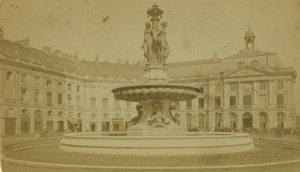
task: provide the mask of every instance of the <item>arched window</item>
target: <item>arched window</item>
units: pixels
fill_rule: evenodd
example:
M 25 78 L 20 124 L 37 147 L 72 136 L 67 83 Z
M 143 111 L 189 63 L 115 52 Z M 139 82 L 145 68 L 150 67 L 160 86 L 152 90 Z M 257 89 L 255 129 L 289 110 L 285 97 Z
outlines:
M 285 127 L 285 114 L 283 112 L 279 112 L 278 114 L 277 112 L 277 126 L 280 127 Z
M 187 122 L 187 129 L 191 129 L 192 127 L 192 116 L 189 112 L 186 116 Z
M 204 114 L 199 114 L 199 129 L 204 129 Z
M 245 114 L 244 112 L 242 119 L 243 117 L 243 128 L 252 128 L 253 126 L 253 118 L 251 113 L 247 112 Z
M 265 112 L 261 112 L 259 115 L 260 119 L 259 117 L 260 125 L 260 129 L 264 129 L 268 128 L 268 116 Z
M 234 113 L 230 113 L 230 128 L 232 129 L 236 129 L 237 127 L 237 115 Z
M 36 110 L 34 113 L 34 131 L 39 132 L 37 131 L 42 131 L 43 127 L 43 123 L 42 112 L 41 110 Z
M 221 123 L 222 119 L 221 118 L 221 114 L 220 113 L 216 113 L 215 116 L 215 128 L 218 128 L 216 129 L 221 128 Z

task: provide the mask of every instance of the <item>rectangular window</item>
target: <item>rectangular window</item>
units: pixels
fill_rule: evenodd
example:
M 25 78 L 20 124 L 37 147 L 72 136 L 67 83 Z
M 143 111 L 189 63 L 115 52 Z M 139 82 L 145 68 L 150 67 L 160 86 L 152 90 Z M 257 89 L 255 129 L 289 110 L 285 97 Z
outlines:
M 49 78 L 46 82 L 46 86 L 49 87 L 51 87 L 52 82 Z
M 57 103 L 58 105 L 62 105 L 62 95 L 63 94 L 59 93 L 57 95 Z
M 78 84 L 76 87 L 77 92 L 80 92 L 80 86 Z
M 186 103 L 186 108 L 187 110 L 191 110 L 192 108 L 192 100 L 187 100 Z
M 71 107 L 72 103 L 72 97 L 69 93 L 67 97 L 68 97 L 68 107 Z
M 266 96 L 267 95 L 259 95 L 260 103 L 259 101 L 260 105 L 260 106 L 265 107 L 266 107 L 267 102 L 265 101 L 267 101 Z
M 215 109 L 220 109 L 221 107 L 221 97 L 215 97 Z
M 58 88 L 62 88 L 62 82 L 58 82 L 57 85 Z
M 95 108 L 96 106 L 96 98 L 90 98 L 90 106 L 91 108 Z
M 103 108 L 108 108 L 108 98 L 103 98 Z
M 230 108 L 232 109 L 236 108 L 236 96 L 230 96 Z
M 71 84 L 67 84 L 67 87 L 68 91 L 72 91 L 72 85 Z
M 120 103 L 119 99 L 115 99 L 115 109 L 120 109 Z
M 284 106 L 284 94 L 277 94 L 277 107 L 279 108 L 283 108 Z
M 12 75 L 13 77 L 13 73 L 11 71 L 7 71 L 6 74 L 6 80 L 8 81 L 12 81 L 13 80 Z
M 198 98 L 198 103 L 199 109 L 203 109 L 204 107 L 204 98 Z
M 236 91 L 237 89 L 237 83 L 230 83 L 230 91 Z
M 47 106 L 52 106 L 52 93 L 51 92 L 47 92 Z
M 34 98 L 35 102 L 39 102 L 39 101 L 40 97 L 39 99 L 40 95 L 40 90 L 35 90 L 35 94 Z
M 27 100 L 27 89 L 25 88 L 21 88 L 21 101 L 23 101 Z
M 284 81 L 277 81 L 277 89 L 284 89 Z
M 40 83 L 40 77 L 39 76 L 35 76 L 35 84 L 39 85 Z
M 243 99 L 244 108 L 251 108 L 252 106 L 252 96 L 250 95 L 245 95 L 244 94 Z
M 261 90 L 266 90 L 267 88 L 267 82 L 265 81 L 263 81 L 259 83 L 260 89 Z
M 22 82 L 25 83 L 27 82 L 27 75 L 26 74 L 22 74 L 21 79 Z

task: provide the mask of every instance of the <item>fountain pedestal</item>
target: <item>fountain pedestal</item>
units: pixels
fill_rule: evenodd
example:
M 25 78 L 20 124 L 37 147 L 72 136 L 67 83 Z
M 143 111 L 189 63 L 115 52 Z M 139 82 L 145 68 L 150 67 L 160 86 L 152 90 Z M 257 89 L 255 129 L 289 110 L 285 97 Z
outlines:
M 138 102 L 142 105 L 143 109 L 143 115 L 138 123 L 138 124 L 129 127 L 127 131 L 128 135 L 139 136 L 157 136 L 162 135 L 160 136 L 173 135 L 182 135 L 183 131 L 185 130 L 176 124 L 175 124 L 171 117 L 170 111 L 169 109 L 172 103 L 172 101 L 164 99 L 165 100 L 161 100 L 149 99 L 151 100 L 146 100 Z

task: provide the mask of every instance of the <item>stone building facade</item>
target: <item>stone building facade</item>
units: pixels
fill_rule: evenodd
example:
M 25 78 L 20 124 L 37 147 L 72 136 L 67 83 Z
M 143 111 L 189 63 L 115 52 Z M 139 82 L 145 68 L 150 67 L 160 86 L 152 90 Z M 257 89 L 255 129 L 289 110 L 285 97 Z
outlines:
M 137 64 L 100 62 L 97 57 L 94 61 L 79 61 L 77 55 L 70 55 L 58 50 L 51 52 L 50 47 L 44 47 L 42 51 L 29 47 L 29 39 L 14 42 L 4 39 L 1 29 L 0 40 L 0 123 L 2 135 L 31 134 L 43 131 L 52 132 L 108 131 L 126 131 L 127 123 L 133 117 L 137 115 L 136 104 L 115 99 L 110 89 L 123 85 L 142 82 L 143 72 L 143 63 L 135 63 Z M 209 131 L 224 128 L 230 128 L 234 130 L 241 130 L 245 128 L 267 129 L 279 126 L 287 128 L 295 127 L 296 115 L 293 96 L 293 87 L 296 76 L 295 70 L 282 65 L 276 53 L 263 52 L 255 49 L 254 45 L 255 37 L 254 33 L 249 30 L 245 35 L 245 47 L 243 51 L 229 57 L 194 61 L 190 62 L 172 63 L 168 65 L 168 73 L 170 77 L 170 82 L 198 86 L 200 90 L 198 98 L 182 102 L 174 102 L 175 109 L 172 114 L 178 117 L 182 126 L 188 129 L 195 129 Z

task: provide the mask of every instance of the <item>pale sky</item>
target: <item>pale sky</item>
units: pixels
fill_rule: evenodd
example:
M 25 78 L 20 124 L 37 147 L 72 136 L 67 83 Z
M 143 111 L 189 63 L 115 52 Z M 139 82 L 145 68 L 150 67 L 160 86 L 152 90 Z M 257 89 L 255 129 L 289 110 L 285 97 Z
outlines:
M 0 1 L 0 27 L 4 28 L 4 38 L 13 41 L 23 39 L 27 37 L 30 39 L 30 46 L 39 49 L 48 45 L 53 51 L 59 49 L 67 53 L 73 54 L 77 53 L 81 59 L 93 60 L 98 53 L 100 60 L 116 61 L 119 59 L 133 61 L 143 60 L 143 54 L 140 48 L 143 40 L 144 23 L 148 21 L 146 11 L 156 2 L 164 12 L 162 21 L 168 21 L 167 38 L 172 50 L 167 62 L 173 62 L 212 58 L 215 52 L 221 58 L 234 54 L 244 47 L 243 37 L 249 26 L 256 36 L 256 48 L 263 51 L 276 52 L 286 66 L 294 66 L 300 75 L 300 0 L 173 0 L 4 0 Z M 300 108 L 299 75 L 296 84 L 296 99 Z M 107 21 L 103 22 L 103 18 L 108 17 Z

